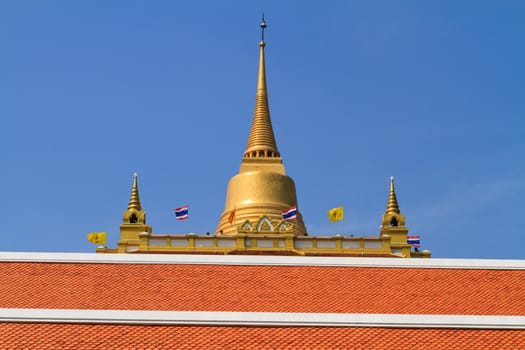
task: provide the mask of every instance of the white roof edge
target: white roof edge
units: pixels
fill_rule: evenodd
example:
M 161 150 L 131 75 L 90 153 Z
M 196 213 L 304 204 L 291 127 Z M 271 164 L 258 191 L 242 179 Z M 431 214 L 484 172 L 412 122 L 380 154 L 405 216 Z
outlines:
M 63 323 L 108 324 L 151 325 L 201 325 L 214 326 L 218 325 L 241 326 L 269 326 L 278 327 L 282 326 L 309 327 L 379 327 L 402 328 L 447 328 L 470 329 L 525 329 L 525 316 L 492 316 L 456 315 L 366 314 L 303 313 L 245 312 L 145 311 L 119 310 L 87 310 L 65 309 L 0 309 L 0 322 Z
M 0 252 L 0 262 L 33 262 L 56 263 L 100 263 L 123 264 L 183 264 L 234 265 L 291 266 L 337 266 L 360 267 L 429 268 L 472 269 L 525 269 L 525 260 L 485 259 L 445 259 L 441 258 L 421 259 L 389 258 L 346 257 L 280 256 L 245 255 L 202 255 L 180 254 L 107 254 L 85 253 L 58 253 L 36 252 Z

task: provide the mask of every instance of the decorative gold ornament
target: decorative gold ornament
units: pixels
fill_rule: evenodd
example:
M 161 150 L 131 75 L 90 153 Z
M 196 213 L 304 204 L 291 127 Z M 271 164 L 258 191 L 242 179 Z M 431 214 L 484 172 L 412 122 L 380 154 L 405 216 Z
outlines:
M 386 211 L 383 217 L 382 223 L 383 227 L 401 227 L 405 226 L 405 218 L 403 214 L 401 214 L 397 200 L 394 185 L 394 178 L 392 175 L 390 178 L 390 190 L 388 198 Z
M 138 175 L 136 172 L 134 176 L 132 189 L 128 209 L 123 214 L 123 222 L 120 226 L 120 239 L 118 243 L 118 252 L 129 252 L 131 247 L 138 245 L 140 241 L 139 237 L 140 233 L 145 232 L 152 233 L 152 227 L 146 224 L 146 213 L 142 209 L 139 196 L 138 183 Z
M 133 183 L 132 190 L 129 203 L 128 206 L 128 210 L 135 210 L 140 211 L 141 209 L 141 205 L 139 196 L 137 180 L 138 174 L 134 172 L 134 178 Z

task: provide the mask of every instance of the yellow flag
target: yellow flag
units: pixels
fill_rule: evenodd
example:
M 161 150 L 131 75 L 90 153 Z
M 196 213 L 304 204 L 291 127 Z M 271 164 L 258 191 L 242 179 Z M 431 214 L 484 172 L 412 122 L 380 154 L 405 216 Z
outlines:
M 344 218 L 344 212 L 343 207 L 335 207 L 337 208 L 332 208 L 332 209 L 328 211 L 328 217 L 331 222 L 335 222 L 339 220 L 343 220 Z
M 106 232 L 91 232 L 93 233 L 88 233 L 87 237 L 89 242 L 96 244 L 106 244 Z

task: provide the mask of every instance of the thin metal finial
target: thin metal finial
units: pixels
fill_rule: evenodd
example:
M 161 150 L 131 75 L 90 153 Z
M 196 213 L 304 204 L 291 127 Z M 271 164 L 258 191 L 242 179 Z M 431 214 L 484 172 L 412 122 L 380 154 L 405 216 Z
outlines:
M 267 26 L 264 18 L 264 13 L 263 11 L 262 18 L 261 26 L 262 32 L 262 40 L 264 43 L 264 31 Z

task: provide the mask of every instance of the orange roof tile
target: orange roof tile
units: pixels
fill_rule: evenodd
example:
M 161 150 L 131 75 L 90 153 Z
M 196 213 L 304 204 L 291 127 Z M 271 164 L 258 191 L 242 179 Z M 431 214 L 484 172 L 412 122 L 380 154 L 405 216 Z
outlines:
M 46 308 L 144 310 L 296 312 L 339 313 L 451 314 L 480 315 L 525 315 L 525 270 L 512 270 L 420 268 L 300 266 L 242 266 L 220 265 L 53 263 L 39 263 L 1 262 L 0 271 L 0 308 Z
M 161 326 L 102 325 L 19 323 L 0 323 L 0 346 L 5 349 L 73 349 L 77 350 L 88 349 L 220 349 L 303 349 L 307 348 L 340 349 L 480 349 L 520 349 L 525 343 L 525 331 L 515 330 L 468 330 L 426 329 L 376 328 L 360 327 L 356 328 L 280 327 L 239 327 Z

